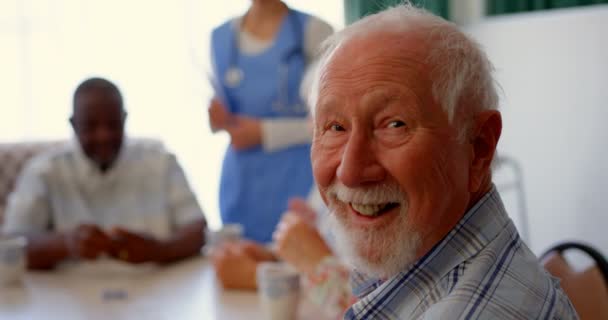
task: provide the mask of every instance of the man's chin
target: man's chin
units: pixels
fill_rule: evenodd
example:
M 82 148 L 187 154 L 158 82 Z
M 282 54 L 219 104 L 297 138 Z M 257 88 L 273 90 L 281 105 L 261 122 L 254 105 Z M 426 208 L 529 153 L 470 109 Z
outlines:
M 93 159 L 93 162 L 103 171 L 105 171 L 112 167 L 114 165 L 116 157 L 115 159 L 115 157 L 110 159 L 106 158 L 101 158 Z
M 403 220 L 388 227 L 387 230 L 367 230 L 355 227 L 348 227 L 332 214 L 330 220 L 335 237 L 337 249 L 354 269 L 368 276 L 383 279 L 391 277 L 409 268 L 416 260 L 416 254 L 420 245 L 420 239 L 417 233 L 409 231 Z
M 372 248 L 354 248 L 354 252 L 360 252 L 350 257 L 349 260 L 354 268 L 358 271 L 369 276 L 384 279 L 389 278 L 397 274 L 410 268 L 416 262 L 416 248 L 406 248 L 398 249 L 399 247 L 395 246 L 395 249 L 389 250 L 380 250 L 376 251 Z

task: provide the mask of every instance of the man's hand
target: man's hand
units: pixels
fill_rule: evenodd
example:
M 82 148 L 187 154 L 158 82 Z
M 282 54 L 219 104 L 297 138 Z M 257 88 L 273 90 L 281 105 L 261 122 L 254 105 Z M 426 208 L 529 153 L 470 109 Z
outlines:
M 260 121 L 254 118 L 244 116 L 234 115 L 232 123 L 224 129 L 230 134 L 232 148 L 238 150 L 242 150 L 257 146 L 262 143 L 262 130 Z
M 320 262 L 326 257 L 332 255 L 331 250 L 325 242 L 317 230 L 314 224 L 314 210 L 308 206 L 303 206 L 302 201 L 297 201 L 297 206 L 294 206 L 290 201 L 290 208 L 299 208 L 301 211 L 289 211 L 284 214 L 273 235 L 273 239 L 275 243 L 278 256 L 292 265 L 301 272 L 306 273 L 312 273 Z
M 211 100 L 208 110 L 209 121 L 212 132 L 216 132 L 224 129 L 228 126 L 231 121 L 232 115 L 220 101 L 215 98 Z
M 65 243 L 71 256 L 87 259 L 96 259 L 100 254 L 109 252 L 112 248 L 112 242 L 107 234 L 103 232 L 100 228 L 94 225 L 82 224 L 72 231 L 65 234 Z
M 262 246 L 249 241 L 241 241 L 239 242 L 229 242 L 213 250 L 211 257 L 216 273 L 218 279 L 224 288 L 231 289 L 247 289 L 254 290 L 257 288 L 256 281 L 256 272 L 257 266 L 260 262 L 269 261 L 274 261 L 275 257 L 270 251 Z
M 120 227 L 116 227 L 110 232 L 113 245 L 112 256 L 122 261 L 134 263 L 157 262 L 161 260 L 164 253 L 164 247 L 162 242 L 149 235 L 133 232 Z

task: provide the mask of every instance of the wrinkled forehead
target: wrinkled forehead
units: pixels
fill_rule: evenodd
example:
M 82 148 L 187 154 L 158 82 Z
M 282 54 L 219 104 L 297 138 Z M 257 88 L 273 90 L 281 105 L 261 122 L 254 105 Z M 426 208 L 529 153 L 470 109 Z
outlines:
M 428 68 L 426 64 L 426 44 L 423 38 L 415 34 L 393 33 L 382 32 L 369 34 L 361 37 L 355 37 L 336 47 L 319 71 L 317 94 L 315 106 L 328 99 L 344 99 L 380 89 L 385 92 L 397 90 L 410 91 L 414 94 L 421 95 L 426 91 L 430 91 L 430 82 L 428 78 Z
M 357 61 L 369 56 L 376 56 L 391 57 L 396 56 L 408 58 L 415 58 L 424 60 L 428 45 L 426 32 L 421 31 L 370 31 L 367 33 L 360 33 L 341 40 L 328 61 L 334 63 L 336 58 L 340 58 L 346 55 L 352 58 L 360 57 Z

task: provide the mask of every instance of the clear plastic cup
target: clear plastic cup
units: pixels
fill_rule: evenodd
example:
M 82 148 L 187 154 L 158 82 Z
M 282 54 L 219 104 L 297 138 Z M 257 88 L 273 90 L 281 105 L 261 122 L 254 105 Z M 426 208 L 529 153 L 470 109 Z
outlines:
M 0 286 L 4 286 L 18 284 L 22 279 L 26 265 L 26 246 L 27 240 L 23 237 L 7 237 L 3 238 L 0 238 Z
M 297 318 L 300 295 L 300 277 L 296 270 L 284 263 L 276 262 L 265 262 L 258 265 L 257 270 L 257 276 L 258 294 L 265 319 L 274 320 L 291 320 Z
M 220 229 L 216 231 L 212 231 L 208 230 L 206 233 L 207 245 L 213 246 L 217 246 L 225 242 L 233 241 L 237 241 L 242 238 L 243 230 L 243 226 L 240 224 L 226 224 Z

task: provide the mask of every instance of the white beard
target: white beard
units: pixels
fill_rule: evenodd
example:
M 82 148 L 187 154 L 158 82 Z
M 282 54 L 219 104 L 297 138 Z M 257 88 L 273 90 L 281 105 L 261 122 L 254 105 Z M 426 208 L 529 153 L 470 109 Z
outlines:
M 419 234 L 411 229 L 407 220 L 407 205 L 403 197 L 400 193 L 400 213 L 396 220 L 381 228 L 367 229 L 350 226 L 345 216 L 336 212 L 337 208 L 330 203 L 330 212 L 328 220 L 335 239 L 335 245 L 340 256 L 346 259 L 352 267 L 368 276 L 385 279 L 409 268 L 416 260 L 416 254 L 421 243 Z M 355 190 L 342 185 L 333 185 L 328 193 L 331 198 L 333 194 L 343 195 L 348 192 L 354 198 L 379 196 L 385 198 L 387 193 L 395 192 L 395 187 L 380 186 L 365 190 Z

